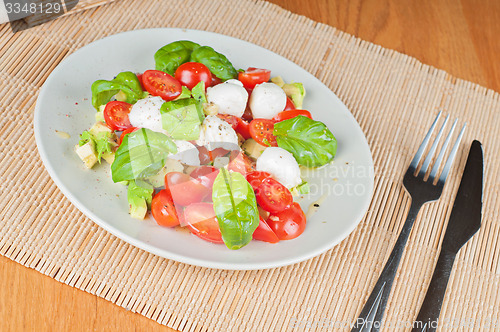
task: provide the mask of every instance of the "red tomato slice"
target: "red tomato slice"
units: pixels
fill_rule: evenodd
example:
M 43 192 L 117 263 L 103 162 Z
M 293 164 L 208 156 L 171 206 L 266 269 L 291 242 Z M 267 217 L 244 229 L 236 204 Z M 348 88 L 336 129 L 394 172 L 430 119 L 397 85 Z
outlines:
M 230 161 L 227 167 L 230 171 L 238 172 L 244 176 L 250 172 L 254 171 L 254 166 L 250 159 L 246 156 L 243 152 L 234 150 L 231 155 Z
M 292 100 L 288 97 L 287 96 L 287 101 L 285 106 L 284 111 L 292 110 L 296 109 L 296 108 Z
M 259 224 L 257 228 L 254 232 L 253 235 L 253 239 L 256 240 L 272 243 L 276 243 L 280 241 L 276 234 L 273 231 L 270 227 L 261 216 L 259 219 Z
M 271 75 L 271 71 L 267 69 L 263 69 L 250 67 L 244 72 L 238 72 L 238 80 L 242 82 L 244 87 L 248 89 L 253 89 L 258 84 L 269 81 Z
M 257 202 L 263 209 L 272 213 L 277 213 L 282 211 L 288 208 L 293 202 L 293 197 L 290 191 L 283 185 L 273 178 L 269 177 L 264 179 L 261 184 L 255 190 L 256 198 Z
M 184 216 L 187 226 L 193 234 L 204 240 L 215 243 L 223 243 L 222 237 L 217 219 L 213 208 L 213 204 L 209 203 L 195 203 L 186 207 L 184 211 Z
M 152 214 L 154 218 L 159 225 L 169 227 L 173 227 L 179 225 L 179 220 L 176 209 L 172 200 L 169 194 L 166 190 L 161 190 L 154 196 L 152 200 L 151 207 Z
M 208 189 L 209 193 L 206 195 L 205 200 L 211 202 L 212 200 L 212 194 L 213 184 L 216 178 L 220 171 L 214 167 L 210 166 L 200 166 L 195 169 L 190 175 L 191 177 L 196 179 L 203 185 Z
M 274 121 L 278 122 L 293 118 L 300 115 L 305 116 L 311 119 L 312 119 L 311 113 L 309 111 L 305 110 L 287 110 L 289 111 L 284 111 L 277 114 L 273 119 Z
M 304 232 L 306 225 L 306 217 L 299 204 L 294 202 L 289 208 L 281 212 L 271 214 L 267 220 L 267 223 L 277 236 L 281 240 L 287 240 L 295 238 L 302 234 Z
M 132 105 L 128 103 L 119 101 L 111 101 L 106 104 L 103 114 L 106 123 L 112 130 L 122 131 L 128 128 L 132 127 L 129 120 L 129 115 Z
M 118 141 L 118 146 L 120 146 L 123 140 L 124 136 L 130 133 L 137 131 L 140 128 L 135 127 L 132 127 L 125 129 L 121 134 Z
M 238 125 L 238 120 L 239 118 L 235 116 L 227 114 L 216 114 L 218 115 L 216 116 L 225 121 L 232 126 L 232 127 L 235 131 Z
M 209 156 L 211 161 L 213 161 L 218 157 L 223 157 L 229 154 L 231 152 L 221 147 L 220 147 L 208 152 Z
M 210 163 L 211 162 L 210 155 L 209 151 L 208 151 L 207 147 L 203 146 L 197 146 L 197 148 L 199 153 L 200 163 L 202 165 L 206 165 Z
M 175 73 L 175 77 L 181 84 L 185 86 L 191 90 L 197 84 L 202 81 L 205 83 L 205 87 L 209 87 L 212 82 L 212 74 L 207 66 L 201 63 L 195 62 L 186 62 L 178 67 Z
M 170 75 L 164 72 L 156 70 L 148 70 L 143 73 L 142 78 L 143 83 L 144 87 L 150 94 L 154 96 L 158 96 L 167 101 L 173 100 L 181 94 L 182 87 L 180 82 Z
M 244 114 L 241 117 L 241 119 L 245 121 L 250 122 L 253 120 L 253 116 L 251 110 L 247 104 Z
M 250 184 L 254 190 L 254 191 L 262 184 L 265 179 L 271 177 L 271 174 L 266 172 L 260 171 L 255 171 L 246 175 L 246 179 Z
M 212 78 L 211 85 L 209 86 L 214 86 L 219 84 L 222 83 L 222 80 L 217 77 L 216 76 L 212 74 Z
M 242 118 L 236 118 L 237 120 L 237 125 L 235 129 L 235 131 L 241 135 L 245 140 L 251 138 L 250 130 L 250 126 L 249 122 L 246 121 L 241 119 Z
M 198 178 L 202 176 L 206 176 L 214 172 L 218 172 L 218 171 L 215 167 L 211 166 L 199 166 L 190 173 L 190 176 L 194 178 Z
M 274 126 L 274 121 L 266 119 L 255 119 L 250 122 L 250 127 L 249 129 L 251 137 L 258 143 L 264 146 L 271 146 L 278 147 L 277 143 L 276 138 L 273 134 Z
M 137 78 L 138 78 L 139 82 L 141 85 L 142 90 L 146 90 L 144 88 L 142 76 L 144 75 L 142 74 L 136 74 Z
M 165 184 L 166 190 L 170 192 L 174 203 L 181 206 L 187 206 L 191 204 L 200 202 L 210 193 L 210 189 L 208 188 L 199 181 L 193 178 L 186 174 L 178 172 L 170 172 L 165 175 Z

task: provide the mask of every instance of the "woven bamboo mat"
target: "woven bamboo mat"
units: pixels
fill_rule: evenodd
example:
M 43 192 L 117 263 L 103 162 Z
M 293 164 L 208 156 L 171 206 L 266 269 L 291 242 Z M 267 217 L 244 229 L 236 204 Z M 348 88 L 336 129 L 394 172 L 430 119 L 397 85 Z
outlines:
M 64 8 L 64 14 L 59 16 L 65 16 L 74 14 L 80 11 L 104 5 L 111 2 L 116 0 L 66 0 Z M 24 18 L 23 20 L 27 23 L 28 27 L 32 27 L 37 25 L 48 21 L 58 16 L 58 15 L 43 13 L 42 14 L 32 15 Z M 48 2 L 45 0 L 36 0 L 39 2 Z
M 107 299 L 116 304 L 182 331 L 235 331 L 348 330 L 344 325 L 356 319 L 388 256 L 409 207 L 409 199 L 401 183 L 402 175 L 436 113 L 441 110 L 468 123 L 468 128 L 454 169 L 440 201 L 424 207 L 416 223 L 395 282 L 386 317 L 392 327 L 401 327 L 415 317 L 431 276 L 443 231 L 459 181 L 459 173 L 464 165 L 469 144 L 474 137 L 484 144 L 485 166 L 483 227 L 459 253 L 450 281 L 441 316 L 449 324 L 445 330 L 489 330 L 500 327 L 500 259 L 500 200 L 500 101 L 497 93 L 466 81 L 458 80 L 444 72 L 422 64 L 413 58 L 368 43 L 265 2 L 241 0 L 176 0 L 166 6 L 160 1 L 123 0 L 61 18 L 13 35 L 7 24 L 0 27 L 0 173 L 0 254 L 70 285 Z M 32 127 L 34 105 L 39 89 L 55 66 L 70 53 L 94 40 L 123 31 L 153 27 L 182 27 L 214 31 L 246 40 L 267 48 L 290 59 L 318 77 L 344 101 L 359 122 L 369 141 L 375 164 L 375 188 L 373 200 L 364 219 L 353 233 L 338 246 L 316 258 L 288 267 L 257 271 L 226 271 L 194 267 L 161 258 L 131 246 L 101 229 L 79 212 L 58 190 L 44 169 L 36 150 Z M 472 328 L 458 328 L 466 322 Z

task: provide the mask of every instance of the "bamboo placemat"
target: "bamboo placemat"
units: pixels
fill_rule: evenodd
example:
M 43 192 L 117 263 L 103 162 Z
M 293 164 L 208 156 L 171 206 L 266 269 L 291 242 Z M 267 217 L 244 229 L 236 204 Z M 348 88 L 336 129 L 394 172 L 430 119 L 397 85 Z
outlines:
M 474 137 L 484 144 L 485 166 L 483 223 L 481 231 L 459 252 L 440 317 L 450 323 L 445 330 L 491 330 L 500 326 L 499 302 L 500 166 L 499 153 L 500 103 L 498 94 L 472 83 L 456 79 L 444 72 L 420 63 L 415 59 L 363 41 L 265 2 L 241 0 L 181 0 L 168 2 L 123 0 L 62 18 L 13 35 L 7 24 L 0 27 L 0 170 L 2 174 L 0 197 L 0 254 L 70 285 L 105 298 L 121 306 L 181 331 L 264 331 L 301 330 L 347 330 L 346 324 L 355 320 L 379 274 L 396 238 L 409 206 L 409 199 L 401 183 L 402 175 L 436 113 L 441 110 L 468 123 L 468 128 L 454 169 L 440 201 L 424 207 L 411 235 L 388 306 L 386 321 L 396 327 L 406 326 L 415 317 L 431 276 L 453 197 L 457 189 L 469 144 Z M 58 190 L 44 169 L 36 150 L 32 127 L 34 105 L 39 89 L 55 66 L 70 53 L 90 42 L 115 33 L 135 29 L 167 26 L 209 30 L 240 38 L 258 44 L 290 59 L 318 77 L 344 101 L 359 122 L 369 141 L 375 164 L 375 187 L 373 200 L 364 219 L 352 234 L 338 246 L 314 259 L 288 267 L 256 271 L 230 271 L 201 268 L 164 259 L 135 248 L 101 229 L 79 212 Z
M 60 15 L 63 16 L 71 15 L 84 10 L 104 5 L 111 2 L 116 0 L 65 0 L 64 3 L 64 14 Z M 46 13 L 42 13 L 33 15 L 26 17 L 23 19 L 30 28 L 37 25 L 48 21 L 54 18 L 59 16 L 59 15 L 57 15 Z M 37 0 L 37 2 L 43 2 L 47 3 L 47 0 Z

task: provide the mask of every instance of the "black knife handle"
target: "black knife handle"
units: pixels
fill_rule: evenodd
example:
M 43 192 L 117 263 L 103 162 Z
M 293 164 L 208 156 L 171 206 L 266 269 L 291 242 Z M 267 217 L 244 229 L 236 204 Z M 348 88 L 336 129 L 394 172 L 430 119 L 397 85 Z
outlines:
M 419 313 L 413 325 L 412 332 L 418 332 L 423 331 L 428 332 L 437 330 L 438 320 L 448 282 L 453 266 L 456 255 L 456 252 L 441 250 L 433 275 L 424 300 Z

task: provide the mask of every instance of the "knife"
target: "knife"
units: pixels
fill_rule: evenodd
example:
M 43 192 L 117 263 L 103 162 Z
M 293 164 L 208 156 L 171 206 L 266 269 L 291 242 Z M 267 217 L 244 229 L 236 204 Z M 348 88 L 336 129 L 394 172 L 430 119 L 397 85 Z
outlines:
M 426 332 L 435 331 L 438 326 L 438 320 L 443 300 L 456 255 L 460 249 L 479 229 L 481 224 L 482 190 L 483 168 L 483 155 L 480 141 L 474 140 L 471 146 L 466 164 L 461 181 L 454 203 L 436 266 L 424 300 L 419 313 L 413 325 L 412 332 Z

